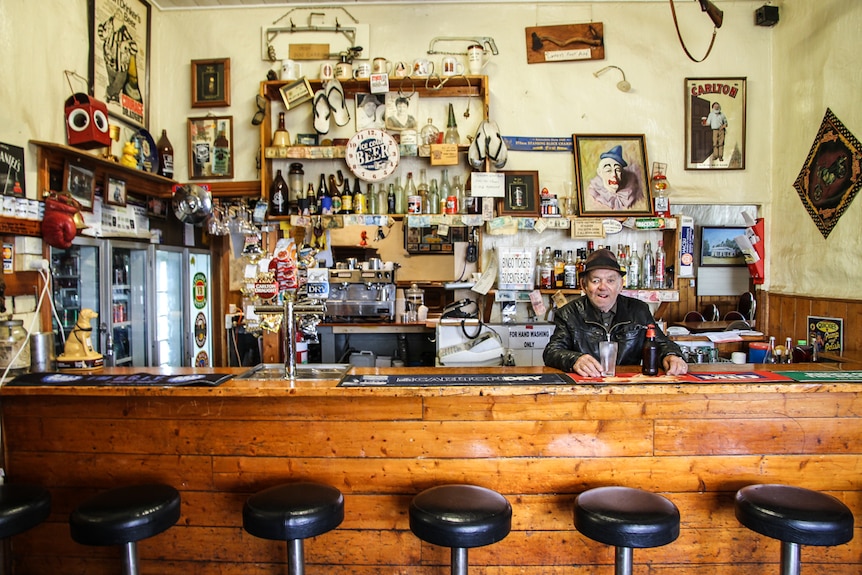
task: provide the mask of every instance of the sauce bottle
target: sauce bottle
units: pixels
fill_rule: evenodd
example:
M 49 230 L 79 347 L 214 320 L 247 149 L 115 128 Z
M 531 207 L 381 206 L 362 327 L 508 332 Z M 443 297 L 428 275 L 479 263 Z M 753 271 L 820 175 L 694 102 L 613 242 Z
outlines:
M 647 328 L 646 337 L 647 339 L 643 348 L 642 361 L 642 374 L 650 376 L 658 375 L 659 369 L 659 348 L 655 338 L 655 325 L 649 324 Z

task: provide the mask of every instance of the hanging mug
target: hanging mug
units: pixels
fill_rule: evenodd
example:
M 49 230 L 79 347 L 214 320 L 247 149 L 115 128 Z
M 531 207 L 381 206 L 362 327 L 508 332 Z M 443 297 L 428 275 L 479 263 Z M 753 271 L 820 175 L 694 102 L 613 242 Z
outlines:
M 373 58 L 371 72 L 375 74 L 387 74 L 391 73 L 392 69 L 392 63 L 381 57 Z
M 434 63 L 428 59 L 422 58 L 416 58 L 413 63 L 413 70 L 412 75 L 419 77 L 427 77 L 434 73 Z
M 283 60 L 282 65 L 281 80 L 297 80 L 301 75 L 301 64 L 292 60 Z
M 332 63 L 328 62 L 321 63 L 320 76 L 320 80 L 329 80 L 333 79 L 334 75 L 334 69 Z
M 372 69 L 371 65 L 366 62 L 361 63 L 357 64 L 353 72 L 353 79 L 367 79 L 371 76 Z
M 409 76 L 411 71 L 411 67 L 406 63 L 402 61 L 398 61 L 392 65 L 392 75 L 397 78 L 404 78 Z
M 479 75 L 487 62 L 484 48 L 478 44 L 474 44 L 467 47 L 467 55 L 468 69 L 471 75 Z
M 334 74 L 335 72 L 335 77 L 339 80 L 348 80 L 353 78 L 353 67 L 351 63 L 347 62 L 340 62 L 335 65 Z
M 442 72 L 442 76 L 453 76 L 465 73 L 464 70 L 463 64 L 459 62 L 457 58 L 453 56 L 446 56 L 441 60 Z

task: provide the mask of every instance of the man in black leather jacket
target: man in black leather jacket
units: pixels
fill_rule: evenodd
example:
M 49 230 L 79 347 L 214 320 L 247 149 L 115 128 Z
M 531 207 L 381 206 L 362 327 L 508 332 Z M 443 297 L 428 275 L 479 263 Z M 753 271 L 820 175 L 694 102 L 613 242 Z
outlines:
M 555 329 L 544 351 L 543 357 L 546 365 L 587 377 L 599 377 L 601 373 L 598 350 L 600 341 L 610 339 L 619 343 L 617 365 L 638 365 L 641 361 L 647 325 L 656 323 L 647 304 L 639 300 L 621 295 L 624 275 L 613 253 L 603 248 L 592 253 L 587 260 L 581 279 L 581 286 L 586 295 L 573 300 L 558 310 L 555 315 Z M 686 374 L 688 365 L 682 358 L 680 348 L 656 327 L 656 340 L 659 346 L 662 365 L 668 375 Z

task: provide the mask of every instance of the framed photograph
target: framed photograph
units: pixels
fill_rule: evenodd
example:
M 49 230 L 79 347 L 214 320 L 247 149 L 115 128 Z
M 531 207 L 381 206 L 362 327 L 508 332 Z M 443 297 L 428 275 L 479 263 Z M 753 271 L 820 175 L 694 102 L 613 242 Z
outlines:
M 207 116 L 188 119 L 188 137 L 189 147 L 188 151 L 189 173 L 189 179 L 196 180 L 233 178 L 233 127 L 232 116 Z
M 742 226 L 737 227 L 721 226 L 702 226 L 700 237 L 700 267 L 746 267 L 744 255 L 734 239 L 738 236 L 746 234 L 746 227 Z
M 226 107 L 230 105 L 230 58 L 220 58 L 222 59 L 191 60 L 191 74 L 192 98 L 191 107 L 195 108 L 208 107 Z
M 168 202 L 166 199 L 149 197 L 147 200 L 147 216 L 152 218 L 167 219 L 167 214 Z
M 419 96 L 417 92 L 406 94 L 400 92 L 388 92 L 385 96 L 385 128 L 392 131 L 415 130 L 419 129 L 417 120 L 419 105 Z
M 65 165 L 64 178 L 66 189 L 81 205 L 84 210 L 93 211 L 95 188 L 95 176 L 94 171 L 73 163 L 67 161 Z
M 728 78 L 685 78 L 685 124 L 686 128 L 685 169 L 689 170 L 712 169 L 745 169 L 746 137 L 746 78 Z
M 578 216 L 616 217 L 653 216 L 651 191 L 648 182 L 647 168 L 648 164 L 644 135 L 579 135 L 575 134 L 573 145 L 578 201 Z
M 538 171 L 504 171 L 504 196 L 496 201 L 497 216 L 538 217 L 540 208 L 539 198 L 538 177 Z
M 426 227 L 405 227 L 404 246 L 406 251 L 411 254 L 426 255 L 454 255 L 454 243 L 467 241 L 466 236 L 466 227 L 449 227 L 446 235 L 440 235 L 437 224 Z
M 113 177 L 108 175 L 105 179 L 105 184 L 103 190 L 103 199 L 106 204 L 122 206 L 125 206 L 127 202 L 127 193 L 125 181 Z
M 149 119 L 150 14 L 150 4 L 144 0 L 89 0 L 89 37 L 90 43 L 89 78 L 94 97 L 107 105 L 109 114 L 137 127 L 147 128 Z
M 312 99 L 313 93 L 309 81 L 304 77 L 292 82 L 284 85 L 279 88 L 279 92 L 286 109 L 290 110 L 303 103 Z
M 384 118 L 386 110 L 385 100 L 385 96 L 369 93 L 357 93 L 355 96 L 355 123 L 357 131 L 370 128 L 385 129 L 385 122 Z
M 862 183 L 862 145 L 828 107 L 803 166 L 793 185 L 811 218 L 825 239 L 827 237 L 856 196 Z

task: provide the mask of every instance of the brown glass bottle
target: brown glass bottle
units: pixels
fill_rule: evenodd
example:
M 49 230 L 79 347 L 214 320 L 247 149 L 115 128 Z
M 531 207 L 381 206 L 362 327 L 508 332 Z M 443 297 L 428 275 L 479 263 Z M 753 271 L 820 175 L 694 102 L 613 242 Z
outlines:
M 158 174 L 164 177 L 172 179 L 174 172 L 174 150 L 172 145 L 166 134 L 166 130 L 163 128 L 160 138 L 157 143 L 158 156 L 159 162 Z
M 277 170 L 276 176 L 274 178 L 270 188 L 269 209 L 269 216 L 276 217 L 289 215 L 289 206 L 288 202 L 289 196 L 289 189 L 287 184 L 282 175 L 281 170 Z

